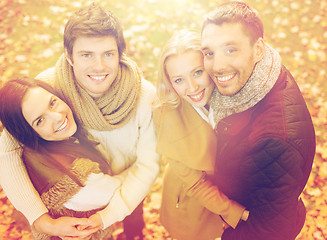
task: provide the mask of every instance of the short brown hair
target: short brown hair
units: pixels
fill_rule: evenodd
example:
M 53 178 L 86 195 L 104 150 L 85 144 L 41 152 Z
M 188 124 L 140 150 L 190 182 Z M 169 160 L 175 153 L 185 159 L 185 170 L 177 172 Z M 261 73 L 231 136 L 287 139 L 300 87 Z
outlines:
M 221 5 L 212 11 L 206 16 L 202 28 L 202 32 L 206 25 L 212 23 L 217 25 L 221 25 L 224 23 L 242 23 L 245 33 L 250 37 L 252 43 L 256 42 L 260 37 L 263 38 L 264 29 L 263 28 L 263 24 L 260 16 L 258 12 L 254 9 L 247 5 L 247 3 L 234 1 L 235 2 L 228 2 Z
M 114 16 L 110 11 L 106 11 L 102 9 L 98 4 L 93 3 L 89 6 L 81 9 L 74 13 L 69 19 L 65 27 L 64 34 L 64 47 L 69 55 L 72 55 L 73 47 L 74 43 L 78 37 L 96 37 L 113 36 L 115 39 L 117 44 L 119 55 L 120 57 L 126 49 L 126 44 L 124 39 L 122 27 L 117 17 Z

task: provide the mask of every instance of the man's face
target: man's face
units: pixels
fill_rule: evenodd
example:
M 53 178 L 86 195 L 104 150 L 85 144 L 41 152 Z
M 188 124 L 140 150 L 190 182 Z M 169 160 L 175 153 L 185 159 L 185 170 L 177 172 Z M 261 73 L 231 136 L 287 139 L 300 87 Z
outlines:
M 115 38 L 111 36 L 107 36 L 103 37 L 80 37 L 76 39 L 73 47 L 72 56 L 68 56 L 66 51 L 66 56 L 68 60 L 73 67 L 75 77 L 78 83 L 93 97 L 100 97 L 108 90 L 115 79 L 116 79 L 119 67 L 119 56 L 117 44 Z
M 262 59 L 264 46 L 262 38 L 259 38 L 256 43 L 252 44 L 248 35 L 245 34 L 242 25 L 239 23 L 224 23 L 220 25 L 210 23 L 204 27 L 202 35 L 202 48 L 205 56 L 204 63 L 205 68 L 217 86 L 219 92 L 223 95 L 231 96 L 237 93 L 246 83 L 251 75 L 255 65 L 258 61 Z

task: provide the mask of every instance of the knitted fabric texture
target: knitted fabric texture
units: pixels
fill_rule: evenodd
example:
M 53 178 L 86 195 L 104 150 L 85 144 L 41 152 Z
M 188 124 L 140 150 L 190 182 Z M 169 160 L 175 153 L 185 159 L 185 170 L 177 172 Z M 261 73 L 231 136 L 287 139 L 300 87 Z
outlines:
M 281 69 L 281 59 L 278 53 L 272 48 L 266 44 L 264 56 L 262 60 L 257 63 L 252 74 L 247 82 L 239 92 L 234 95 L 230 96 L 224 96 L 220 94 L 216 88 L 213 93 L 210 100 L 210 106 L 213 110 L 214 116 L 214 120 L 216 124 L 222 119 L 236 113 L 242 112 L 254 106 L 267 95 L 272 88 L 276 82 L 279 76 Z
M 86 211 L 76 211 L 69 209 L 64 206 L 64 203 L 70 199 L 81 189 L 68 175 L 64 175 L 60 180 L 53 185 L 49 190 L 41 195 L 41 199 L 49 210 L 50 215 L 54 218 L 65 216 L 81 218 L 87 218 L 94 214 L 98 211 L 103 209 L 103 208 Z M 97 163 L 93 162 L 89 159 L 78 158 L 74 162 L 71 170 L 80 180 L 84 185 L 87 180 L 88 176 L 92 173 L 99 173 L 101 172 Z M 102 240 L 109 239 L 112 233 L 112 226 L 104 230 L 100 230 L 93 234 L 90 240 Z M 35 239 L 38 240 L 61 240 L 60 237 L 51 236 L 43 233 L 37 232 L 32 224 L 31 229 Z
M 56 65 L 56 72 L 55 87 L 63 98 L 72 108 L 75 114 L 83 124 L 85 127 L 101 131 L 109 131 L 124 126 L 133 117 L 136 111 L 136 106 L 141 86 L 141 82 L 142 74 L 135 62 L 124 55 L 121 57 L 117 76 L 107 92 L 102 96 L 96 99 L 89 95 L 86 90 L 79 85 L 76 80 L 72 68 L 67 61 L 63 54 L 59 59 Z

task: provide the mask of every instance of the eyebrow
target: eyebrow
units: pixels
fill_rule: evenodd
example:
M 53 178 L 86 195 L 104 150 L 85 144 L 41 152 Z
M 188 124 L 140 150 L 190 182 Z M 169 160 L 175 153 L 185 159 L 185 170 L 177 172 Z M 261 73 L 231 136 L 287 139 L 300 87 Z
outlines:
M 233 41 L 227 41 L 229 42 L 225 42 L 219 45 L 221 47 L 226 47 L 234 45 L 237 45 L 237 42 Z M 205 51 L 210 50 L 210 48 L 208 47 L 204 47 L 200 50 Z
M 92 53 L 92 51 L 82 50 L 77 52 L 78 54 L 85 53 Z
M 204 47 L 200 50 L 202 51 L 206 51 L 210 49 L 208 47 Z
M 34 119 L 31 124 L 33 126 L 35 122 L 39 120 L 42 116 L 43 114 L 39 116 Z M 52 96 L 50 97 L 48 103 L 48 107 L 49 107 L 51 103 L 54 98 L 54 95 L 50 95 Z
M 222 45 L 224 46 L 237 45 L 237 42 L 233 41 L 229 41 L 231 42 L 227 42 Z
M 92 53 L 95 51 L 85 50 L 81 50 L 77 52 L 78 54 L 83 53 Z M 110 49 L 105 51 L 104 52 L 104 53 L 113 52 L 118 52 L 118 50 L 116 49 Z
M 199 65 L 195 67 L 189 72 L 193 73 L 199 70 L 204 70 L 204 67 L 201 65 Z M 174 75 L 176 76 L 172 76 L 169 78 L 174 79 L 183 77 L 183 75 Z
M 113 49 L 105 51 L 106 52 L 118 52 L 118 49 Z
M 173 75 L 168 77 L 171 79 L 174 79 L 182 77 L 182 75 Z

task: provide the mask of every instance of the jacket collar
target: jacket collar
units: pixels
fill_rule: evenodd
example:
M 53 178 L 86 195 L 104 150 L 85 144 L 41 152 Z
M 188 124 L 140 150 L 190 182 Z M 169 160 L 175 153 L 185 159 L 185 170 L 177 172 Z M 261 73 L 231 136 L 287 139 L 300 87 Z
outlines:
M 232 136 L 236 135 L 249 124 L 252 115 L 254 111 L 255 107 L 253 107 L 243 112 L 235 114 L 233 114 L 220 121 L 217 126 L 216 131 L 217 132 L 227 134 Z

